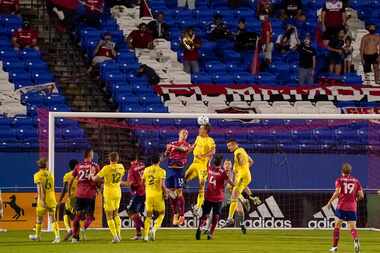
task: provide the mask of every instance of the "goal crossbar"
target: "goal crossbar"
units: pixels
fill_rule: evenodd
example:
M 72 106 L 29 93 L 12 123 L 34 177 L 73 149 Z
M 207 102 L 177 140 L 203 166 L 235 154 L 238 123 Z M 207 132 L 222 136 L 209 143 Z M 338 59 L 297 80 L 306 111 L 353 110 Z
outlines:
M 204 113 L 131 113 L 109 112 L 49 112 L 49 117 L 48 124 L 49 122 L 48 141 L 48 153 L 49 169 L 54 176 L 55 142 L 55 119 L 58 118 L 126 118 L 124 119 L 133 118 L 138 118 L 145 119 L 149 118 L 176 119 L 193 119 L 202 116 L 206 116 L 211 119 L 231 119 L 254 120 L 274 119 L 305 120 L 314 120 L 318 119 L 323 120 L 380 120 L 380 115 L 374 114 L 247 114 L 218 114 L 214 113 L 210 114 Z

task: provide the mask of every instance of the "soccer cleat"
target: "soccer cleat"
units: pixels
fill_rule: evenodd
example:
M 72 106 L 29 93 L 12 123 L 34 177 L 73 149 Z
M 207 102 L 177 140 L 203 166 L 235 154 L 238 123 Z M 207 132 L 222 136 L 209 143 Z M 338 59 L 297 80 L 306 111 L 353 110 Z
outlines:
M 34 234 L 30 234 L 32 235 L 29 235 L 29 239 L 33 241 L 40 241 L 41 238 Z
M 79 239 L 75 238 L 72 238 L 71 243 L 75 244 L 79 243 Z
M 333 247 L 328 251 L 333 252 L 337 252 L 338 251 L 338 247 Z
M 52 242 L 52 244 L 57 244 L 61 242 L 61 241 L 60 237 L 55 237 L 55 238 Z
M 140 235 L 136 235 L 133 237 L 129 239 L 133 240 L 141 240 L 144 238 Z
M 148 236 L 144 236 L 143 241 L 144 242 L 148 242 L 149 241 L 149 237 Z
M 195 236 L 196 240 L 200 240 L 201 238 L 201 231 L 199 227 L 196 231 L 196 235 Z
M 184 216 L 179 216 L 178 221 L 178 225 L 184 225 L 185 224 L 185 220 Z
M 207 240 L 212 240 L 213 239 L 213 235 L 210 233 L 208 233 L 207 236 Z
M 354 249 L 355 253 L 360 253 L 360 244 L 358 239 L 357 238 L 354 242 Z
M 229 218 L 228 220 L 227 218 L 226 224 L 222 227 L 224 228 L 228 228 L 236 226 L 235 225 L 235 224 L 234 220 Z
M 241 224 L 240 226 L 242 234 L 246 234 L 247 232 L 247 230 L 244 224 Z
M 150 235 L 149 236 L 151 241 L 155 241 L 156 239 L 156 231 L 157 230 L 153 229 L 150 231 Z
M 72 234 L 72 230 L 71 230 L 67 232 L 63 240 L 63 241 L 67 241 L 71 238 L 73 233 Z
M 112 241 L 113 244 L 121 242 L 120 241 L 120 239 L 118 237 L 114 237 Z

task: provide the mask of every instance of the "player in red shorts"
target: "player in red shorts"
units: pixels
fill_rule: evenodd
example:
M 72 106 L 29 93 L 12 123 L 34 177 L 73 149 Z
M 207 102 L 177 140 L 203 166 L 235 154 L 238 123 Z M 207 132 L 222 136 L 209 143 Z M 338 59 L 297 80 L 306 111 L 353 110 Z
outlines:
M 142 229 L 144 226 L 141 215 L 144 211 L 145 201 L 145 187 L 142 178 L 144 171 L 145 165 L 136 155 L 136 160 L 132 161 L 130 167 L 128 171 L 127 185 L 128 185 L 132 194 L 132 197 L 129 204 L 127 209 L 129 217 L 134 223 L 136 231 L 136 235 L 131 239 L 136 240 L 142 240 Z
M 100 169 L 98 165 L 93 161 L 93 152 L 91 149 L 85 151 L 84 156 L 84 160 L 77 165 L 73 171 L 73 178 L 77 178 L 77 185 L 75 207 L 74 205 L 75 212 L 75 216 L 73 222 L 73 235 L 72 242 L 76 244 L 79 240 L 80 220 L 85 220 L 84 227 L 84 231 L 88 228 L 94 219 L 95 202 L 97 190 L 97 184 L 91 178 L 97 174 Z M 69 184 L 69 192 L 74 180 L 74 179 L 72 179 Z M 71 192 L 68 193 L 71 197 Z
M 338 204 L 336 210 L 335 209 L 336 221 L 333 236 L 333 245 L 329 252 L 336 252 L 338 248 L 338 244 L 340 233 L 340 229 L 343 221 L 347 221 L 352 237 L 354 241 L 354 245 L 355 253 L 360 253 L 360 246 L 358 237 L 358 233 L 356 228 L 357 212 L 357 202 L 365 197 L 359 180 L 351 176 L 352 166 L 348 163 L 344 163 L 342 167 L 342 175 L 336 180 L 335 185 L 336 189 L 333 195 L 326 206 L 330 207 L 333 201 L 338 198 Z
M 185 128 L 179 131 L 179 137 L 177 141 L 170 142 L 166 147 L 165 155 L 168 159 L 168 168 L 167 172 L 168 176 L 166 182 L 166 186 L 168 187 L 169 191 L 170 202 L 173 214 L 173 225 L 184 225 L 184 216 L 185 202 L 182 189 L 184 182 L 184 170 L 186 163 L 187 165 L 189 151 L 190 153 L 192 149 L 192 145 L 187 142 L 188 132 Z
M 231 184 L 233 187 L 233 183 L 229 177 L 226 171 L 222 169 L 223 156 L 219 155 L 214 156 L 213 165 L 209 166 L 208 170 L 207 185 L 207 189 L 205 197 L 205 201 L 202 207 L 202 213 L 196 234 L 196 240 L 200 240 L 201 234 L 201 228 L 205 226 L 209 215 L 212 211 L 213 213 L 211 221 L 211 225 L 210 230 L 207 235 L 208 240 L 212 239 L 214 235 L 216 226 L 217 226 L 221 213 L 221 209 L 224 201 L 224 197 L 225 187 L 227 183 Z

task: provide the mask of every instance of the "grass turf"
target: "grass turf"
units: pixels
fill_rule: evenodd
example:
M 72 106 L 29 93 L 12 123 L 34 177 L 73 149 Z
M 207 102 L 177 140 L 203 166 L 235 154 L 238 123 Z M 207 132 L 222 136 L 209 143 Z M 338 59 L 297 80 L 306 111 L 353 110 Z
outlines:
M 132 241 L 127 239 L 133 236 L 133 230 L 122 231 L 123 241 L 118 244 L 110 244 L 111 237 L 108 231 L 89 231 L 87 235 L 89 240 L 76 245 L 66 242 L 56 245 L 51 244 L 54 235 L 47 233 L 43 233 L 43 240 L 39 242 L 32 242 L 28 240 L 28 235 L 30 231 L 9 231 L 5 233 L 0 232 L 0 252 L 15 253 L 66 253 L 70 252 L 75 253 L 111 253 L 115 252 L 138 253 L 211 253 L 228 253 L 232 252 L 247 253 L 258 252 L 263 253 L 316 252 L 328 252 L 330 246 L 331 236 L 331 231 L 270 231 L 254 230 L 248 231 L 247 235 L 243 235 L 237 230 L 221 230 L 217 231 L 215 239 L 209 242 L 204 235 L 201 241 L 194 240 L 194 230 L 159 230 L 157 233 L 157 240 L 154 242 L 143 243 L 142 241 Z M 359 234 L 362 246 L 362 253 L 370 253 L 380 252 L 380 233 L 368 231 L 359 231 Z M 344 253 L 353 252 L 353 245 L 349 231 L 342 231 L 339 251 Z

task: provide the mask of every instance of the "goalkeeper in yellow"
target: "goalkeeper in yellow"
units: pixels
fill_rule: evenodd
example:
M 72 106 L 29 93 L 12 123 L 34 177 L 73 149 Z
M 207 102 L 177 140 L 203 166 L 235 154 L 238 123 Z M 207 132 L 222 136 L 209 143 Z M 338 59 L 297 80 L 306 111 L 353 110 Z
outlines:
M 253 164 L 253 161 L 244 148 L 240 147 L 239 146 L 236 140 L 232 139 L 227 141 L 227 148 L 229 151 L 234 153 L 234 159 L 233 170 L 235 177 L 235 183 L 231 195 L 231 200 L 227 222 L 226 227 L 234 225 L 234 215 L 238 205 L 239 198 L 241 195 L 248 196 L 246 197 L 256 205 L 260 204 L 260 200 L 252 194 L 248 187 L 251 181 L 251 175 L 250 168 Z
M 35 241 L 39 241 L 41 238 L 41 230 L 43 219 L 45 214 L 48 213 L 52 226 L 55 237 L 52 243 L 60 243 L 60 235 L 58 222 L 57 222 L 55 217 L 56 209 L 57 204 L 55 194 L 54 177 L 50 172 L 47 167 L 47 159 L 42 158 L 37 161 L 38 171 L 34 175 L 34 182 L 37 186 L 37 192 L 38 196 L 37 200 L 36 217 L 35 233 L 30 235 L 29 234 L 29 239 Z
M 104 202 L 104 210 L 106 215 L 107 223 L 113 238 L 111 243 L 116 243 L 120 242 L 121 238 L 121 220 L 118 214 L 120 204 L 121 196 L 121 180 L 125 173 L 124 167 L 119 161 L 119 156 L 117 152 L 112 152 L 109 156 L 110 164 L 103 167 L 101 171 L 94 176 L 92 176 L 92 180 L 96 182 L 101 180 L 101 178 L 104 178 L 104 188 L 103 192 Z
M 74 216 L 74 207 L 76 196 L 76 191 L 77 181 L 74 177 L 73 175 L 73 171 L 76 166 L 79 162 L 76 160 L 70 160 L 69 165 L 69 171 L 64 175 L 63 180 L 63 188 L 59 199 L 59 203 L 62 203 L 65 197 L 66 193 L 70 192 L 71 195 L 68 196 L 65 202 L 65 207 L 63 221 L 64 219 L 64 225 L 67 232 L 66 237 L 65 235 L 64 241 L 68 240 L 72 235 L 71 221 L 73 220 Z M 69 181 L 74 180 L 72 186 L 71 184 L 71 189 L 69 189 Z
M 150 162 L 151 166 L 145 168 L 143 175 L 143 179 L 145 186 L 146 195 L 145 206 L 146 216 L 144 224 L 144 240 L 146 243 L 149 239 L 154 241 L 156 237 L 156 232 L 161 225 L 163 221 L 165 213 L 165 198 L 167 190 L 165 184 L 166 175 L 166 171 L 160 167 L 161 157 L 157 153 L 150 158 Z M 152 218 L 154 212 L 157 216 L 154 224 L 152 228 L 153 219 Z
M 199 129 L 199 134 L 196 139 L 193 145 L 193 152 L 194 158 L 192 163 L 189 167 L 185 173 L 185 182 L 192 180 L 197 177 L 199 181 L 199 188 L 196 206 L 194 206 L 193 211 L 195 215 L 199 215 L 199 211 L 201 210 L 204 200 L 205 192 L 205 185 L 208 173 L 208 168 L 209 162 L 212 158 L 215 153 L 216 145 L 214 139 L 209 136 L 210 125 L 206 124 L 207 125 L 201 125 Z

